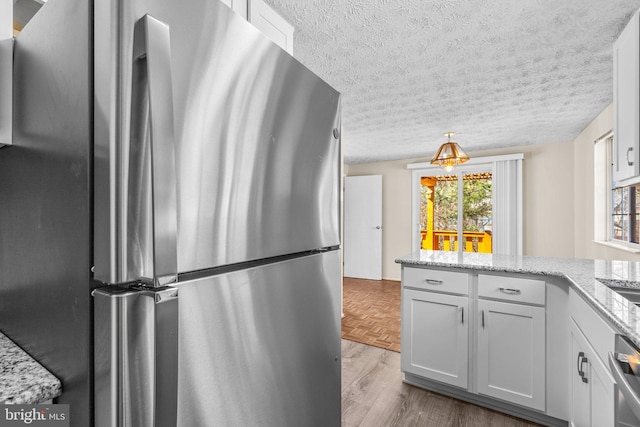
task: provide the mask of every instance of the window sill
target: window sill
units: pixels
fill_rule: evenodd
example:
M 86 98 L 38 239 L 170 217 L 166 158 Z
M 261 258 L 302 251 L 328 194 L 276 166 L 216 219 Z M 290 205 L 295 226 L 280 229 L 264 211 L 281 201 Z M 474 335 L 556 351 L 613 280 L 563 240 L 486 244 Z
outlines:
M 640 245 L 631 244 L 627 244 L 609 241 L 598 241 L 594 240 L 593 243 L 594 243 L 609 247 L 635 254 L 640 254 Z

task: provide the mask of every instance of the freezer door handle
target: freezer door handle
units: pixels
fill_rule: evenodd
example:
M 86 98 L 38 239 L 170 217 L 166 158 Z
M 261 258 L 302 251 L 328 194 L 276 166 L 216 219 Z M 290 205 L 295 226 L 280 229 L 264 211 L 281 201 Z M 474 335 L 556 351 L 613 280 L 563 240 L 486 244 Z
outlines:
M 13 3 L 8 1 L 0 1 L 0 147 L 11 144 L 13 127 L 12 125 L 13 115 L 13 27 L 11 19 L 13 16 Z
M 93 291 L 94 307 L 94 377 L 95 397 L 94 406 L 96 427 L 175 427 L 177 420 L 178 353 L 178 289 L 170 287 L 158 288 L 123 288 L 116 286 L 107 286 Z
M 169 26 L 146 14 L 136 23 L 134 31 L 131 109 L 131 134 L 129 152 L 129 162 L 127 198 L 127 234 L 124 238 L 132 242 L 127 254 L 128 272 L 129 279 L 140 279 L 156 287 L 165 286 L 177 280 L 177 190 L 170 38 Z

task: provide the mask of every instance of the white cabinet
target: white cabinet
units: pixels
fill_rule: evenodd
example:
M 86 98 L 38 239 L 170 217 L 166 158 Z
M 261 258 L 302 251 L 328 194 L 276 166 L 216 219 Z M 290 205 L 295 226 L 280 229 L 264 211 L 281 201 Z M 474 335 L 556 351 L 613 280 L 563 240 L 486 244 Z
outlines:
M 637 11 L 614 44 L 613 49 L 614 111 L 614 131 L 613 178 L 615 182 L 638 176 L 640 160 L 640 68 L 640 19 Z
M 221 1 L 239 15 L 245 19 L 247 19 L 248 15 L 248 5 L 247 0 L 221 0 Z
M 605 427 L 614 425 L 615 391 L 615 381 L 611 375 L 608 365 L 608 353 L 614 351 L 616 331 L 597 313 L 593 310 L 581 296 L 571 289 L 569 293 L 570 353 L 568 368 L 570 375 L 570 425 L 577 427 Z
M 403 289 L 402 328 L 402 347 L 401 358 L 402 370 L 431 379 L 459 387 L 467 388 L 468 344 L 468 297 L 464 296 L 408 289 Z
M 477 365 L 478 369 L 478 392 L 493 397 L 541 411 L 545 411 L 546 371 L 546 338 L 545 321 L 546 283 L 541 280 L 519 277 L 478 274 L 478 311 L 479 315 Z
M 571 359 L 570 363 L 571 371 L 570 380 L 571 394 L 570 425 L 574 427 L 605 427 L 614 425 L 614 382 L 607 369 L 574 321 L 570 319 L 571 349 Z
M 554 346 L 561 339 L 561 348 L 566 342 L 566 328 L 559 338 L 553 333 L 547 335 L 547 281 L 520 275 L 486 274 L 468 273 L 460 270 L 432 269 L 402 266 L 402 335 L 401 362 L 406 381 L 478 403 L 501 408 L 544 423 L 568 418 L 566 376 L 561 375 L 558 381 L 548 378 L 556 373 L 556 367 L 565 368 L 566 350 L 557 349 L 550 351 L 546 340 L 551 336 Z M 566 300 L 560 295 L 557 299 L 565 304 L 561 314 L 552 314 L 552 318 L 566 319 Z M 556 359 L 559 353 L 563 361 L 547 364 L 548 357 Z M 547 399 L 557 399 L 558 403 L 547 404 Z M 556 303 L 552 302 L 548 305 L 557 311 Z M 548 387 L 558 388 L 549 392 Z
M 545 407 L 545 309 L 541 307 L 479 299 L 478 304 L 480 326 L 478 330 L 478 350 L 477 354 L 478 372 L 478 393 L 490 396 L 539 410 L 544 411 Z
M 268 37 L 290 54 L 293 55 L 293 41 L 294 27 L 272 9 L 262 0 L 248 0 L 248 19 L 253 25 L 259 29 Z
M 283 18 L 262 0 L 220 0 L 226 5 L 239 15 L 251 23 L 279 46 L 293 56 L 293 43 L 294 27 Z

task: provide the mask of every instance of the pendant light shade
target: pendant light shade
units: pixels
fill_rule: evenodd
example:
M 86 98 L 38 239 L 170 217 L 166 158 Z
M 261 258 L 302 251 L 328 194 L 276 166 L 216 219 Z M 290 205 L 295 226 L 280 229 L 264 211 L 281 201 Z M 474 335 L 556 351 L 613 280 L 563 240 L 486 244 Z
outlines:
M 451 171 L 453 167 L 463 163 L 469 160 L 469 156 L 464 151 L 457 143 L 451 140 L 451 136 L 455 134 L 454 132 L 446 132 L 444 135 L 448 137 L 448 142 L 442 144 L 431 160 L 431 164 L 434 164 L 446 169 L 447 171 Z

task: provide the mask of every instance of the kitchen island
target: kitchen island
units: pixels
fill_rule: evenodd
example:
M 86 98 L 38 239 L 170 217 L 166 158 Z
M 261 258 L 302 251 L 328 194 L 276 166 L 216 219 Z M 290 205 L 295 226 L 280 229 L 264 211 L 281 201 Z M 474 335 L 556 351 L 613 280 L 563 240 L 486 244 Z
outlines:
M 60 381 L 0 331 L 0 404 L 38 404 L 56 398 L 61 394 L 62 386 Z
M 520 273 L 545 276 L 551 276 L 566 279 L 579 294 L 640 348 L 640 309 L 602 282 L 618 287 L 638 288 L 640 293 L 640 262 L 558 258 L 548 257 L 514 256 L 474 253 L 464 253 L 421 250 L 396 259 L 397 263 L 409 266 L 441 267 L 471 270 L 478 272 L 491 272 Z
M 635 303 L 640 292 L 640 262 L 573 259 L 432 251 L 418 251 L 395 260 L 402 265 L 402 335 L 401 356 L 405 382 L 547 425 L 614 426 L 615 420 L 616 377 L 610 366 L 619 337 L 623 335 L 640 348 L 640 310 Z

